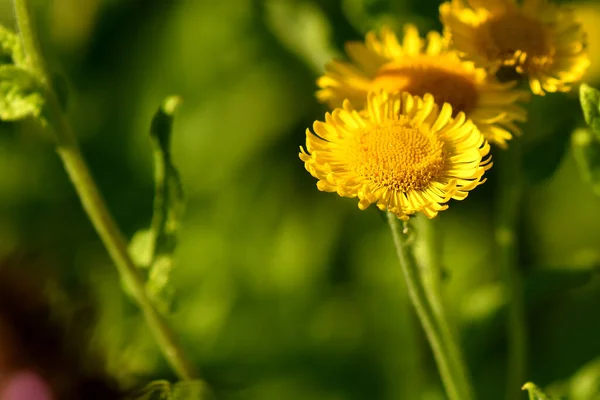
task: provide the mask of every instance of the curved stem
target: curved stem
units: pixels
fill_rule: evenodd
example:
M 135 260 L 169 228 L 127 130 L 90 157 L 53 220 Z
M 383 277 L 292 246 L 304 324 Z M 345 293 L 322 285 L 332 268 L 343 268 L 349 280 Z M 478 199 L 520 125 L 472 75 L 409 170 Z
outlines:
M 508 314 L 507 327 L 508 331 L 507 388 L 506 399 L 518 398 L 521 386 L 526 379 L 526 357 L 527 337 L 523 282 L 519 267 L 517 240 L 517 227 L 522 189 L 522 183 L 520 174 L 521 166 L 521 140 L 514 140 L 507 151 L 501 154 L 498 164 L 499 184 L 497 197 L 498 205 L 496 212 L 495 231 L 495 241 L 499 266 L 508 296 Z
M 402 271 L 406 282 L 409 296 L 430 344 L 445 388 L 448 396 L 451 400 L 467 400 L 471 397 L 464 391 L 456 378 L 456 374 L 453 368 L 452 356 L 447 344 L 450 339 L 445 337 L 439 321 L 434 311 L 430 300 L 427 295 L 424 283 L 414 253 L 413 242 L 405 230 L 401 229 L 399 220 L 393 213 L 387 213 L 388 220 Z
M 446 342 L 452 364 L 452 369 L 455 374 L 463 392 L 467 398 L 474 398 L 474 393 L 470 379 L 469 372 L 459 345 L 458 335 L 455 328 L 451 324 L 444 307 L 441 282 L 442 273 L 441 264 L 441 243 L 437 220 L 428 218 L 420 214 L 416 217 L 417 241 L 417 253 L 421 268 L 426 295 L 431 303 L 434 314 L 439 323 L 443 338 Z
M 185 356 L 184 351 L 177 342 L 174 334 L 166 322 L 161 316 L 148 296 L 143 278 L 127 251 L 127 243 L 107 207 L 92 177 L 79 149 L 70 124 L 60 107 L 56 94 L 53 89 L 47 67 L 39 46 L 28 0 L 14 0 L 14 7 L 23 44 L 32 72 L 36 73 L 45 87 L 48 113 L 54 132 L 58 153 L 80 199 L 84 209 L 106 248 L 124 282 L 142 311 L 147 324 L 166 359 L 178 376 L 183 379 L 193 379 L 196 375 L 195 368 Z

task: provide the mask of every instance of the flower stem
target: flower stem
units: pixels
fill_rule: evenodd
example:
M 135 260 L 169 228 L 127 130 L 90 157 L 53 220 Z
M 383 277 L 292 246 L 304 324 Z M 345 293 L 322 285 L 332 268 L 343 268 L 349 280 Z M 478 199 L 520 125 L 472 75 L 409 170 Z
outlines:
M 518 399 L 520 388 L 526 380 L 526 357 L 527 337 L 523 282 L 519 267 L 517 240 L 517 228 L 522 190 L 521 169 L 522 145 L 520 140 L 514 140 L 507 151 L 501 154 L 497 163 L 498 169 L 499 181 L 495 227 L 495 239 L 499 267 L 508 297 L 507 321 L 508 337 L 507 382 L 507 399 Z
M 447 337 L 433 308 L 431 300 L 428 295 L 414 252 L 414 243 L 405 230 L 401 229 L 399 219 L 393 214 L 388 212 L 387 216 L 400 264 L 405 280 L 410 298 L 432 349 L 445 389 L 450 400 L 469 400 L 470 396 L 458 380 L 454 367 L 455 361 L 452 361 L 452 355 L 448 345 L 452 338 Z
M 451 324 L 444 307 L 441 283 L 442 272 L 441 265 L 441 245 L 437 219 L 429 219 L 420 213 L 415 219 L 417 234 L 417 246 L 415 250 L 421 269 L 425 291 L 430 302 L 435 316 L 439 323 L 443 338 L 446 342 L 452 364 L 452 369 L 455 374 L 463 392 L 467 398 L 474 398 L 474 392 L 470 380 L 469 373 L 460 348 L 456 329 Z
M 52 87 L 50 76 L 38 42 L 29 0 L 13 0 L 14 8 L 21 37 L 30 68 L 38 76 L 46 91 L 47 108 L 57 147 L 57 151 L 80 199 L 84 209 L 106 248 L 125 284 L 142 311 L 147 324 L 166 359 L 178 376 L 183 379 L 193 379 L 197 374 L 194 367 L 185 356 L 184 352 L 164 318 L 160 315 L 147 294 L 144 280 L 127 251 L 127 243 L 107 207 L 82 156 L 70 124 L 60 106 L 55 92 Z

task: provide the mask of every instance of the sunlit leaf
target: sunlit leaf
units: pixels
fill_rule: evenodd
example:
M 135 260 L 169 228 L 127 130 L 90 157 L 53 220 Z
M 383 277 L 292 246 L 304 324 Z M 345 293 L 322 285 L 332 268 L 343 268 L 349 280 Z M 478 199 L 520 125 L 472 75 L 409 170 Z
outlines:
M 19 66 L 25 66 L 25 58 L 20 39 L 18 35 L 1 25 L 0 26 L 0 64 L 13 64 Z
M 11 65 L 2 65 L 0 68 L 0 119 L 4 121 L 14 121 L 23 119 L 29 117 L 38 117 L 41 115 L 44 103 L 44 99 L 42 95 L 43 91 L 37 79 L 28 71 L 22 68 Z
M 147 268 L 153 263 L 155 243 L 154 245 L 155 236 L 149 228 L 144 230 L 141 230 L 135 233 L 129 245 L 128 250 L 130 255 L 135 263 L 138 267 Z
M 578 370 L 571 378 L 569 382 L 569 400 L 584 400 L 600 398 L 600 358 L 598 358 L 588 363 Z
M 164 313 L 168 313 L 171 311 L 174 299 L 174 290 L 169 282 L 173 265 L 173 259 L 171 255 L 161 255 L 155 259 L 149 271 L 147 286 L 147 290 L 154 300 L 160 312 Z
M 582 176 L 591 186 L 595 194 L 600 196 L 600 142 L 588 129 L 581 129 L 574 132 L 572 136 L 572 151 Z
M 580 89 L 580 100 L 585 120 L 590 127 L 595 136 L 600 140 L 600 92 L 596 89 L 586 84 L 581 84 Z
M 522 390 L 527 390 L 529 395 L 529 400 L 552 400 L 549 396 L 545 394 L 534 384 L 530 382 L 527 382 L 522 388 Z

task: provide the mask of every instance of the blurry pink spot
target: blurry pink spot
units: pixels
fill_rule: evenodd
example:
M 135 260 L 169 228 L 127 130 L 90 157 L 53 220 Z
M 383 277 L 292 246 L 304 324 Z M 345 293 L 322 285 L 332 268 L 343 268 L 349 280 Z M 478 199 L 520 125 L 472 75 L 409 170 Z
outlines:
M 7 380 L 8 381 L 0 394 L 0 400 L 52 400 L 51 390 L 41 377 L 34 373 L 29 371 L 23 371 L 15 374 Z

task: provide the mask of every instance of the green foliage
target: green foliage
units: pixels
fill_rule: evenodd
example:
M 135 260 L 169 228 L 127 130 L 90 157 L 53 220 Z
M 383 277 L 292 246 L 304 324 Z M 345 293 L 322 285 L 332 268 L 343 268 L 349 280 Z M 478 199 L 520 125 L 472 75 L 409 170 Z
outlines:
M 15 121 L 30 117 L 38 118 L 41 115 L 44 103 L 43 92 L 43 88 L 36 76 L 27 69 L 26 61 L 20 41 L 19 37 L 11 31 L 0 25 L 0 120 L 7 121 Z
M 530 382 L 529 382 L 524 385 L 522 389 L 528 391 L 529 396 L 529 400 L 552 400 L 551 398 L 544 393 L 534 384 Z
M 132 133 L 144 130 L 165 92 L 182 93 L 186 106 L 177 111 L 177 140 L 173 140 L 173 156 L 182 174 L 187 200 L 185 220 L 177 241 L 177 262 L 186 268 L 171 268 L 155 250 L 157 237 L 151 229 L 138 232 L 132 241 L 131 253 L 157 288 L 177 287 L 178 307 L 171 320 L 194 361 L 222 400 L 338 400 L 443 398 L 435 367 L 409 305 L 387 228 L 372 209 L 360 214 L 352 201 L 318 192 L 295 154 L 307 127 L 324 114 L 314 100 L 315 76 L 296 66 L 305 63 L 318 72 L 341 45 L 384 21 L 386 14 L 398 16 L 397 33 L 406 19 L 425 27 L 437 22 L 439 2 L 366 0 L 324 1 L 308 0 L 147 2 L 140 8 L 132 1 L 98 0 L 84 31 L 83 15 L 56 11 L 44 17 L 46 50 L 60 45 L 59 59 L 77 93 L 68 101 L 74 129 L 110 207 L 127 235 L 147 223 L 154 185 L 148 165 L 152 154 L 147 136 Z M 600 250 L 599 202 L 577 176 L 574 152 L 560 158 L 561 127 L 557 120 L 578 114 L 564 111 L 562 105 L 579 106 L 570 95 L 552 94 L 533 100 L 539 108 L 517 140 L 529 141 L 536 150 L 525 149 L 525 160 L 537 184 L 526 188 L 521 234 L 516 239 L 525 265 L 528 321 L 531 334 L 530 353 L 544 358 L 530 363 L 530 375 L 545 383 L 566 377 L 600 350 L 597 319 L 599 279 L 573 266 L 581 253 Z M 125 387 L 145 384 L 149 378 L 171 376 L 136 308 L 121 293 L 105 252 L 85 219 L 60 165 L 44 145 L 25 140 L 27 136 L 0 135 L 0 238 L 3 252 L 17 247 L 40 254 L 61 276 L 60 286 L 75 295 L 91 294 L 102 323 L 94 338 L 115 379 Z M 459 326 L 478 393 L 487 400 L 503 400 L 506 330 L 503 310 L 507 299 L 494 267 L 492 208 L 495 200 L 495 166 L 487 183 L 438 217 L 444 233 L 443 257 L 447 310 L 462 317 Z M 56 27 L 69 29 L 83 46 L 74 49 L 53 34 Z M 485 314 L 493 315 L 492 329 L 470 329 L 469 325 L 486 325 Z M 71 0 L 60 7 L 64 10 L 81 2 Z M 561 98 L 561 108 L 547 103 Z M 469 316 L 458 311 L 469 305 Z M 72 306 L 86 305 L 84 297 Z M 156 397 L 170 391 L 156 389 Z M 52 82 L 60 96 L 60 83 Z M 583 380 L 572 384 L 584 389 Z
M 580 100 L 585 120 L 590 127 L 596 138 L 600 140 L 600 91 L 584 83 L 580 87 Z
M 0 119 L 6 121 L 14 121 L 23 119 L 29 117 L 40 117 L 44 104 L 44 99 L 42 95 L 43 90 L 37 79 L 28 71 L 22 68 L 12 65 L 0 65 Z
M 13 64 L 19 66 L 25 66 L 26 61 L 20 39 L 18 35 L 1 25 L 0 26 L 0 64 Z
M 150 229 L 137 232 L 130 245 L 130 252 L 138 266 L 148 269 L 147 289 L 162 313 L 168 313 L 171 309 L 174 296 L 173 290 L 168 283 L 173 266 L 173 256 L 177 243 L 177 237 L 184 206 L 184 195 L 180 176 L 172 161 L 170 148 L 174 113 L 180 103 L 180 98 L 173 96 L 165 99 L 162 105 L 156 112 L 151 123 L 150 136 L 152 140 L 155 172 L 155 185 L 154 210 Z
M 600 358 L 598 358 L 588 363 L 578 370 L 571 378 L 568 383 L 569 391 L 568 400 L 587 400 L 600 398 Z
M 134 400 L 208 400 L 213 398 L 206 386 L 203 382 L 198 380 L 186 381 L 182 381 L 172 384 L 163 380 L 151 382 L 131 399 Z
M 323 72 L 324 66 L 331 58 L 337 55 L 331 47 L 331 29 L 325 16 L 316 4 L 291 0 L 268 0 L 265 6 L 267 13 L 267 21 L 271 29 L 281 42 L 300 57 L 316 71 Z

